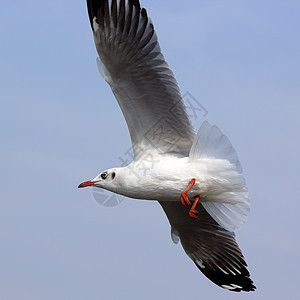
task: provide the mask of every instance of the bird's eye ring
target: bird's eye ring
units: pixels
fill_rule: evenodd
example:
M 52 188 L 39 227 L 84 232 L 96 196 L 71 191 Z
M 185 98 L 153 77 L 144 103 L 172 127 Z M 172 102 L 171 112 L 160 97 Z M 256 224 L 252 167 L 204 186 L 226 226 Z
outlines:
M 102 179 L 106 179 L 107 177 L 107 173 L 105 172 L 106 173 L 102 173 L 101 176 Z

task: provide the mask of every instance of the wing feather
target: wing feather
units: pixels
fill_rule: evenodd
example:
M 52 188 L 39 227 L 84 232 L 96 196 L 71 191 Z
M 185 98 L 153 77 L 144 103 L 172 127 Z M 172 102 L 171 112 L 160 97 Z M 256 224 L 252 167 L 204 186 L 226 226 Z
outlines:
M 89 16 L 94 35 L 96 47 L 105 72 L 101 72 L 111 87 L 124 115 L 130 132 L 135 155 L 155 150 L 159 153 L 175 153 L 187 156 L 191 147 L 195 134 L 182 99 L 177 82 L 162 54 L 153 25 L 147 14 L 147 10 L 141 7 L 139 1 L 135 0 L 87 0 Z
M 163 208 L 167 216 L 172 228 L 171 232 L 177 234 L 186 253 L 194 262 L 201 272 L 216 284 L 223 288 L 233 291 L 251 291 L 256 290 L 254 286 L 247 269 L 247 265 L 240 249 L 235 239 L 235 234 L 224 229 L 208 214 L 201 204 L 198 204 L 197 209 L 199 212 L 199 220 L 195 220 L 191 218 L 180 202 L 159 202 Z

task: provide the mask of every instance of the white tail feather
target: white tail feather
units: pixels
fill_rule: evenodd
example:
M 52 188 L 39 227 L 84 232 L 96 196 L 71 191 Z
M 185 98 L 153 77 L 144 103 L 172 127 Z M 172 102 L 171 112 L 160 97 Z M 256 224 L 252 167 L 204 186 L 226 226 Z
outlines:
M 231 163 L 236 166 L 236 170 L 241 173 L 242 172 L 242 168 L 237 156 L 237 154 L 231 143 L 226 135 L 224 135 L 218 127 L 214 125 L 212 125 L 206 121 L 204 121 L 201 126 L 198 132 L 190 151 L 189 157 L 194 160 L 200 158 L 205 158 L 226 159 Z
M 202 202 L 202 205 L 215 221 L 227 230 L 232 232 L 243 224 L 247 221 L 247 216 L 250 210 L 250 206 L 249 202 L 233 204 L 228 203 L 206 202 Z
M 242 175 L 242 168 L 236 153 L 227 136 L 225 136 L 217 126 L 213 126 L 206 121 L 204 121 L 200 128 L 190 151 L 190 159 L 194 160 L 206 158 L 225 160 L 229 161 L 231 166 L 229 171 L 223 172 L 222 176 L 230 183 L 230 187 L 228 190 L 218 194 L 209 195 L 203 200 L 202 205 L 215 221 L 219 223 L 219 225 L 229 231 L 233 231 L 244 223 L 246 222 L 250 207 L 250 203 L 248 198 L 248 194 L 244 179 Z

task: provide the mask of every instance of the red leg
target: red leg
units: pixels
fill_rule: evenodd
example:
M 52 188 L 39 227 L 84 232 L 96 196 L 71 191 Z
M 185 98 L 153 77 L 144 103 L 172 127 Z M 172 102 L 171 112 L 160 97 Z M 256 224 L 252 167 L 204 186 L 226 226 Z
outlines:
M 191 203 L 187 196 L 188 192 L 192 187 L 195 183 L 196 180 L 193 178 L 190 183 L 186 189 L 181 195 L 181 200 L 182 204 L 186 207 L 188 207 Z
M 200 198 L 201 197 L 197 196 L 195 197 L 195 201 L 192 207 L 189 212 L 190 217 L 195 219 L 199 219 L 199 213 L 195 208 Z

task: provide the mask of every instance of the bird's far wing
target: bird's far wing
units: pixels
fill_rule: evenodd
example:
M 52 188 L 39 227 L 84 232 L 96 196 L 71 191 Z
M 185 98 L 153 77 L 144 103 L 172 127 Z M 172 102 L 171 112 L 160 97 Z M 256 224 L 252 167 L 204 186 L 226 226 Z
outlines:
M 188 156 L 195 134 L 187 113 L 175 78 L 161 52 L 157 37 L 152 22 L 148 17 L 145 9 L 141 7 L 138 0 L 87 0 L 89 16 L 99 57 L 98 66 L 101 74 L 111 87 L 125 117 L 130 133 L 135 156 L 149 150 L 161 153 L 178 153 Z
M 199 212 L 199 220 L 192 219 L 184 208 L 180 202 L 171 202 L 159 202 L 163 208 L 171 225 L 172 231 L 172 241 L 177 242 L 180 240 L 183 247 L 188 256 L 192 259 L 201 272 L 216 284 L 223 288 L 233 291 L 251 291 L 256 290 L 254 286 L 247 269 L 247 265 L 235 239 L 235 234 L 224 229 L 217 224 L 214 220 L 206 211 L 201 204 L 198 204 L 197 209 Z

